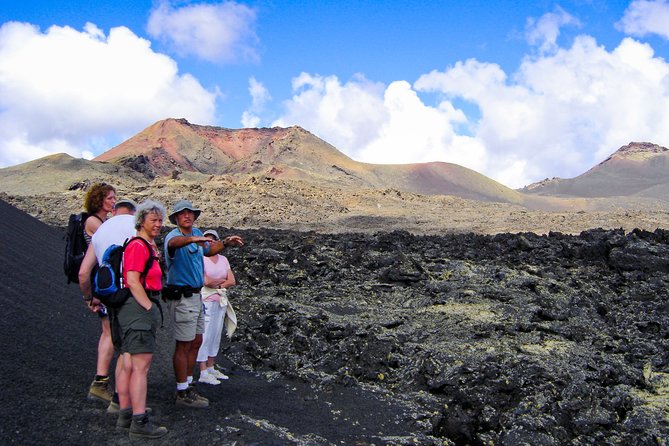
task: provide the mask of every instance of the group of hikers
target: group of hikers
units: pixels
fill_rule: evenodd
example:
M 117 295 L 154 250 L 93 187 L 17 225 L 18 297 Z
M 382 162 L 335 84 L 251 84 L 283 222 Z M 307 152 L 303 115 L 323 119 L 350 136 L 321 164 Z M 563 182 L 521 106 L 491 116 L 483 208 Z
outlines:
M 210 405 L 208 399 L 199 394 L 193 385 L 193 375 L 197 362 L 199 366 L 199 382 L 215 385 L 229 378 L 215 367 L 223 329 L 230 337 L 236 326 L 236 316 L 227 298 L 227 289 L 236 285 L 228 260 L 220 254 L 226 246 L 243 246 L 242 238 L 235 235 L 221 239 L 215 230 L 201 231 L 193 225 L 202 211 L 186 200 L 178 200 L 168 216 L 162 204 L 150 199 L 138 204 L 129 199 L 117 200 L 115 187 L 104 183 L 95 183 L 88 189 L 84 204 L 87 215 L 82 227 L 88 246 L 79 271 L 79 283 L 86 306 L 100 316 L 102 331 L 98 343 L 96 374 L 90 386 L 88 397 L 109 402 L 107 413 L 118 413 L 117 426 L 128 429 L 130 438 L 161 438 L 168 430 L 151 422 L 151 408 L 146 407 L 147 376 L 156 347 L 156 333 L 163 316 L 161 300 L 166 303 L 174 332 L 175 345 L 173 364 L 176 381 L 176 405 L 204 409 Z M 113 245 L 124 245 L 121 284 L 129 290 L 129 297 L 117 308 L 106 307 L 96 295 L 92 281 L 93 273 L 102 262 L 106 250 Z M 156 243 L 166 216 L 176 227 L 165 236 L 163 253 L 166 275 L 161 269 L 161 253 Z M 119 354 L 115 369 L 114 392 L 110 383 L 109 370 L 116 350 Z

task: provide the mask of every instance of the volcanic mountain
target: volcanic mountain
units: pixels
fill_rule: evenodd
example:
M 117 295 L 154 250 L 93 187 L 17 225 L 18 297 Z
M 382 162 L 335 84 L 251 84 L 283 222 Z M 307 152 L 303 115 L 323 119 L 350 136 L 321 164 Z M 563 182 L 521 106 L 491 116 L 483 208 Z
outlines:
M 84 189 L 93 182 L 122 178 L 124 183 L 134 186 L 146 182 L 146 178 L 138 172 L 120 165 L 109 163 L 98 163 L 72 157 L 64 153 L 58 153 L 24 163 L 16 166 L 0 169 L 0 192 L 18 195 L 40 195 L 71 190 Z M 119 182 L 113 181 L 114 185 Z
M 631 196 L 666 200 L 669 195 L 669 149 L 655 144 L 644 142 L 633 142 L 622 147 L 605 160 L 586 172 L 574 178 L 568 179 L 552 178 L 527 186 L 519 191 L 526 193 L 541 195 L 590 198 L 595 197 L 608 197 Z
M 128 167 L 149 177 L 164 176 L 176 177 L 183 172 L 195 172 L 218 175 L 222 174 L 231 175 L 250 174 L 279 179 L 303 180 L 311 184 L 358 189 L 393 189 L 427 195 L 452 195 L 476 200 L 516 203 L 523 203 L 522 195 L 474 171 L 458 165 L 440 162 L 396 165 L 366 164 L 354 161 L 331 145 L 299 127 L 248 129 L 229 129 L 191 124 L 184 119 L 166 119 L 152 125 L 133 137 L 99 156 L 95 160 Z
M 470 169 L 444 162 L 392 165 L 362 163 L 351 159 L 331 145 L 300 127 L 247 129 L 230 129 L 192 124 L 183 119 L 167 119 L 158 122 L 91 161 L 58 154 L 0 170 L 0 198 L 49 224 L 64 225 L 69 214 L 80 210 L 87 187 L 94 182 L 104 181 L 115 185 L 118 195 L 140 202 L 150 197 L 170 206 L 179 198 L 190 199 L 203 210 L 199 224 L 231 227 L 309 230 L 333 233 L 400 229 L 418 233 L 440 233 L 444 231 L 472 231 L 484 233 L 527 231 L 546 233 L 553 231 L 575 233 L 594 227 L 654 230 L 665 222 L 669 204 L 667 200 L 667 149 L 648 144 L 630 144 L 585 174 L 573 180 L 551 180 L 516 192 Z

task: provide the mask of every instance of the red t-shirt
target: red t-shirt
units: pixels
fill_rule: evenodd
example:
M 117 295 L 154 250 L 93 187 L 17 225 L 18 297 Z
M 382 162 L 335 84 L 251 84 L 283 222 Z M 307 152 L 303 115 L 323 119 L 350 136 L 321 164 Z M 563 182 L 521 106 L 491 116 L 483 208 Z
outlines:
M 150 253 L 145 243 L 140 240 L 132 240 L 127 245 L 124 252 L 123 263 L 123 279 L 127 285 L 127 271 L 135 271 L 141 274 L 144 270 L 147 261 L 150 255 L 154 255 L 151 249 Z M 159 262 L 154 256 L 154 260 L 143 283 L 146 290 L 159 291 L 162 289 L 162 271 Z

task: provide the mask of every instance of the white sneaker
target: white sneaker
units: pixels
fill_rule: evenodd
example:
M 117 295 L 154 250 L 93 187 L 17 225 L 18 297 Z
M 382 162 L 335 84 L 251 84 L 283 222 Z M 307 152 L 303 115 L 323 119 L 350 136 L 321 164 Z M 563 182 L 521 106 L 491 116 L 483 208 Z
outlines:
M 216 369 L 215 368 L 213 372 L 209 372 L 209 375 L 212 376 L 217 379 L 222 380 L 226 380 L 230 378 Z
M 206 374 L 208 375 L 200 376 L 200 377 L 198 381 L 199 383 L 203 383 L 213 385 L 218 385 L 221 383 L 220 382 L 216 377 L 211 374 Z

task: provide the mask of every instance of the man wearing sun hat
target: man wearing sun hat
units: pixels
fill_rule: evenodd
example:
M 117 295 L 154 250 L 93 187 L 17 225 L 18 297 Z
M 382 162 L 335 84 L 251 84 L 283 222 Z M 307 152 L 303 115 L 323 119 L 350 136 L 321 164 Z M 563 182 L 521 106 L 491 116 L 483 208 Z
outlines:
M 204 236 L 198 228 L 194 227 L 194 222 L 202 212 L 189 201 L 183 199 L 176 202 L 169 218 L 170 222 L 178 226 L 165 237 L 164 249 L 167 269 L 167 282 L 162 294 L 167 301 L 174 327 L 174 335 L 176 343 L 173 362 L 177 385 L 176 405 L 205 409 L 209 404 L 208 400 L 197 393 L 192 385 L 193 373 L 204 330 L 204 317 L 200 295 L 204 280 L 203 257 L 216 255 L 226 247 L 231 245 L 242 246 L 244 241 L 238 236 L 230 236 L 222 240 L 215 241 Z

